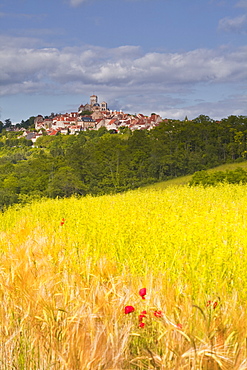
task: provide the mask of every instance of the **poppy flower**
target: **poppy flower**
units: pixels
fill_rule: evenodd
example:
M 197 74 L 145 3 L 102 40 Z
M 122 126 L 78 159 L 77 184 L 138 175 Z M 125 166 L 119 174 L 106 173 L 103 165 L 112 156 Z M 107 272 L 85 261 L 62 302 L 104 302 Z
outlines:
M 177 326 L 178 329 L 182 329 L 182 324 L 178 323 Z
M 63 217 L 62 220 L 60 223 L 61 226 L 63 226 L 65 222 L 65 219 Z
M 206 307 L 209 307 L 210 306 L 212 302 L 209 300 L 208 302 L 207 300 Z
M 158 310 L 154 311 L 154 316 L 159 318 L 163 316 L 163 315 L 162 311 Z
M 140 328 L 143 328 L 145 325 L 145 323 L 141 322 L 139 325 Z
M 218 302 L 216 300 L 213 305 L 213 309 L 214 309 L 218 306 Z
M 139 295 L 143 298 L 141 299 L 145 299 L 146 292 L 146 288 L 143 288 L 139 290 Z
M 126 306 L 124 310 L 125 314 L 127 314 L 131 313 L 135 311 L 135 308 L 132 306 Z

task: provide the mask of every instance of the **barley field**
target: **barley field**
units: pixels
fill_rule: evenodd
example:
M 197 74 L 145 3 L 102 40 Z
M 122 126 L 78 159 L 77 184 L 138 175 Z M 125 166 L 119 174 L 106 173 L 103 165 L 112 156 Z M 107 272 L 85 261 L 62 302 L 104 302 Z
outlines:
M 216 187 L 204 187 L 173 186 L 163 189 L 150 189 L 133 191 L 118 195 L 50 200 L 32 203 L 22 208 L 15 206 L 0 215 L 0 319 L 0 370 L 110 370 L 228 369 L 239 370 L 247 368 L 247 187 L 242 185 L 224 185 Z

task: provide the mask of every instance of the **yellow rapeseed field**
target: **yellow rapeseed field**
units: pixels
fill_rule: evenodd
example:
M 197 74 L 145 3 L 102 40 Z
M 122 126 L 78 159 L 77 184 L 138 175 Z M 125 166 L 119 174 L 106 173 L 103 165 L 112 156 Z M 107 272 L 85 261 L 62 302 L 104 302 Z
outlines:
M 240 185 L 224 185 L 216 187 L 174 187 L 133 191 L 118 195 L 50 200 L 35 202 L 22 208 L 14 207 L 0 215 L 0 295 L 1 299 L 0 312 L 1 323 L 0 334 L 0 369 L 50 370 L 191 369 L 247 369 L 247 187 Z M 138 292 L 144 288 L 146 294 L 142 296 Z

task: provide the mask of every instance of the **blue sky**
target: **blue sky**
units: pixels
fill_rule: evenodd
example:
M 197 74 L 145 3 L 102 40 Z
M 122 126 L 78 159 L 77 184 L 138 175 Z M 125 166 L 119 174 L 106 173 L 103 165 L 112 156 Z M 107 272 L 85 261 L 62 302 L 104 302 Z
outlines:
M 77 111 L 79 105 L 89 102 L 90 95 L 97 94 L 100 101 L 107 101 L 109 109 L 121 109 L 127 113 L 159 114 L 164 118 L 184 119 L 187 115 L 190 120 L 202 114 L 217 120 L 232 115 L 247 115 L 247 0 L 41 0 L 1 0 L 0 7 L 0 120 L 10 119 L 14 123 L 27 119 L 31 116 Z

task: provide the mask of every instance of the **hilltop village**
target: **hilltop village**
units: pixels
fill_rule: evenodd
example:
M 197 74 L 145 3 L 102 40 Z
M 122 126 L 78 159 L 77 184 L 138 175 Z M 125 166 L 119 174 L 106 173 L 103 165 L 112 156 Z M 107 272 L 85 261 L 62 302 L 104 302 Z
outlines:
M 84 105 L 80 105 L 77 112 L 68 113 L 55 115 L 46 119 L 41 115 L 39 115 L 34 119 L 35 129 L 39 132 L 35 133 L 33 131 L 31 140 L 35 141 L 45 130 L 48 135 L 55 135 L 59 133 L 64 134 L 75 134 L 81 131 L 90 130 L 97 130 L 102 127 L 103 127 L 112 132 L 119 132 L 120 128 L 128 128 L 132 131 L 145 129 L 150 130 L 159 124 L 163 120 L 158 114 L 153 114 L 149 117 L 145 116 L 142 114 L 133 115 L 127 114 L 121 111 L 113 111 L 108 109 L 106 102 L 98 103 L 98 98 L 96 95 L 90 96 L 90 102 Z

